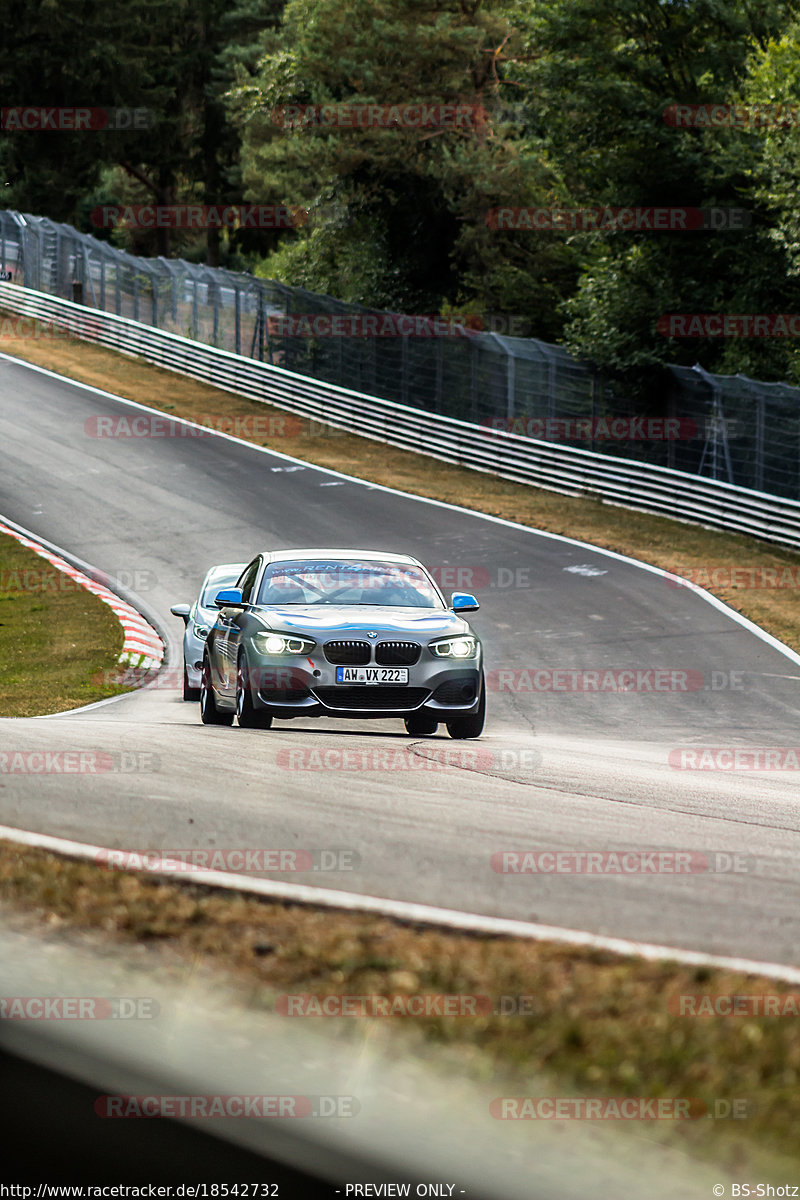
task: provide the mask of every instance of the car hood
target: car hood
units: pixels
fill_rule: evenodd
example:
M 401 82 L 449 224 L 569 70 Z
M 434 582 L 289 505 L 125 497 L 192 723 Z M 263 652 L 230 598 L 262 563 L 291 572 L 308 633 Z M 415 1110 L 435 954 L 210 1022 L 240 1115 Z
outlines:
M 287 606 L 266 606 L 258 608 L 257 615 L 271 628 L 288 631 L 307 632 L 312 635 L 345 634 L 351 637 L 373 631 L 382 634 L 402 634 L 424 640 L 439 635 L 459 635 L 471 632 L 468 623 L 454 613 L 439 609 L 434 610 L 393 606 L 327 605 L 291 605 Z

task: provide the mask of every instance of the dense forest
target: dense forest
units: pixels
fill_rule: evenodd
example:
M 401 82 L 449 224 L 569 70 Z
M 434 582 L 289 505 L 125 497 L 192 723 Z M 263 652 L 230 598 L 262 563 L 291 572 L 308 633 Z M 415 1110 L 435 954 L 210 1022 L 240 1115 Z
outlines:
M 80 105 L 147 110 L 146 127 L 38 131 L 14 128 L 5 108 L 0 146 L 4 206 L 71 223 L 136 253 L 170 255 L 232 267 L 366 305 L 404 312 L 505 318 L 509 331 L 564 344 L 608 375 L 634 384 L 661 362 L 703 363 L 708 370 L 800 383 L 800 357 L 793 337 L 669 338 L 659 318 L 669 313 L 800 314 L 800 0 L 335 0 L 130 0 L 113 7 L 90 0 L 4 0 L 0 89 L 4 105 Z M 307 210 L 308 219 L 281 229 L 211 227 L 206 230 L 97 228 L 91 219 L 98 206 L 143 204 L 280 205 Z M 689 223 L 651 217 L 678 209 L 690 210 Z M 637 221 L 614 218 L 619 209 L 645 212 Z

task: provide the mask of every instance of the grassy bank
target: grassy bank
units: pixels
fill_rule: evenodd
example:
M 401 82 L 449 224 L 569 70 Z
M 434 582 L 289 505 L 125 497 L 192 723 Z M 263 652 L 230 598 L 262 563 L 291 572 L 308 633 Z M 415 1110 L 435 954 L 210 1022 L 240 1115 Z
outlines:
M 9 535 L 0 535 L 0 717 L 30 717 L 78 707 L 128 689 L 102 682 L 113 675 L 123 644 L 123 631 L 111 608 Z

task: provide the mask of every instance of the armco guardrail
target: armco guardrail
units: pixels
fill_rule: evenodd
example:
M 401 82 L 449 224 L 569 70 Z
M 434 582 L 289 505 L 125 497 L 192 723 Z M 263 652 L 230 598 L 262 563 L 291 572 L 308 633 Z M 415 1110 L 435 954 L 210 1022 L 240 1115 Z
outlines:
M 283 409 L 354 433 L 451 462 L 568 495 L 588 494 L 608 502 L 750 535 L 800 550 L 800 503 L 667 468 L 523 437 L 424 411 L 331 385 L 123 318 L 0 281 L 0 308 L 66 328 L 73 336 L 139 356 L 158 365 Z

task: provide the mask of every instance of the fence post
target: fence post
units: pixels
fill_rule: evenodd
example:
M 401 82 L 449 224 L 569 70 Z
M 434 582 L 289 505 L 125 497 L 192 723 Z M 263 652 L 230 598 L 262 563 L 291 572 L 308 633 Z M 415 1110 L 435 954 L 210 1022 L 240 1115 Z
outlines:
M 764 489 L 764 449 L 765 400 L 763 390 L 758 390 L 756 404 L 756 413 L 754 478 L 753 487 L 760 491 Z
M 401 334 L 401 403 L 408 404 L 408 334 Z
M 221 289 L 215 286 L 214 291 L 213 318 L 213 344 L 216 348 L 219 343 L 219 312 L 221 301 Z
M 556 364 L 555 355 L 549 347 L 547 351 L 548 361 L 548 418 L 553 419 L 556 413 Z
M 711 477 L 717 481 L 720 477 L 720 448 L 723 452 L 727 474 L 727 482 L 734 483 L 725 419 L 722 407 L 720 385 L 697 363 L 694 368 L 711 389 L 711 414 L 710 428 L 706 434 L 706 438 L 697 474 L 702 475 L 704 464 L 710 448 Z
M 57 227 L 55 237 L 55 251 L 54 276 L 53 282 L 54 284 L 54 294 L 61 295 L 61 236 L 60 231 Z M 41 253 L 40 255 L 40 272 L 41 270 Z M 41 288 L 41 279 L 39 285 Z
M 516 358 L 508 347 L 504 347 L 506 351 L 506 366 L 507 384 L 506 407 L 506 416 L 508 424 L 507 428 L 511 429 L 515 415 L 516 370 Z

